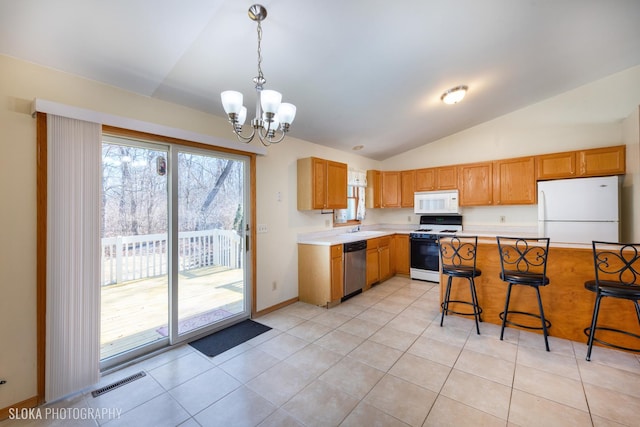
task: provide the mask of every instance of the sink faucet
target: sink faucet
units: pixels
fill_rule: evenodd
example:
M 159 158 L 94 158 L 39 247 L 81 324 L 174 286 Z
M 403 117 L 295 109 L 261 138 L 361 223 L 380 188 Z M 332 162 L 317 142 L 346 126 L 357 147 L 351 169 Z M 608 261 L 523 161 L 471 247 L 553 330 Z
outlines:
M 360 225 L 356 226 L 350 231 L 354 233 L 356 232 L 359 232 L 360 230 Z

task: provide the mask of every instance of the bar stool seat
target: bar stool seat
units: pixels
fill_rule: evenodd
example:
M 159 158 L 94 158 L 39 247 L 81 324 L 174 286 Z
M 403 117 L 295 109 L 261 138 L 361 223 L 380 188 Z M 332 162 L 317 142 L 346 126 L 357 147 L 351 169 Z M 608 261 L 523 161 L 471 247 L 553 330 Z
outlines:
M 593 343 L 594 341 L 606 346 L 634 352 L 640 352 L 640 347 L 633 348 L 612 343 L 596 338 L 596 333 L 601 330 L 625 335 L 637 339 L 640 346 L 640 335 L 622 329 L 603 326 L 597 326 L 599 311 L 602 298 L 607 297 L 630 300 L 634 303 L 637 317 L 640 325 L 640 277 L 638 277 L 640 270 L 640 244 L 634 244 L 592 241 L 595 275 L 595 280 L 586 281 L 584 285 L 586 289 L 596 294 L 591 326 L 584 329 L 584 333 L 588 338 L 588 346 L 586 360 L 590 361 Z
M 479 324 L 482 320 L 481 318 L 482 308 L 479 306 L 475 284 L 475 277 L 479 277 L 483 273 L 476 266 L 477 236 L 467 236 L 441 235 L 438 240 L 442 270 L 443 275 L 448 275 L 447 285 L 444 298 L 441 304 L 442 312 L 440 326 L 443 326 L 444 316 L 450 313 L 466 316 L 474 316 L 476 326 L 477 334 L 480 334 Z M 451 300 L 451 294 L 452 278 L 461 278 L 465 279 L 469 282 L 470 296 L 471 301 L 467 300 Z M 464 304 L 471 306 L 471 311 L 462 312 L 449 308 L 450 303 Z
M 547 286 L 550 282 L 546 272 L 550 238 L 523 238 L 496 236 L 500 255 L 501 267 L 500 279 L 508 284 L 504 310 L 498 316 L 502 320 L 500 340 L 503 340 L 505 326 L 509 324 L 527 329 L 542 330 L 544 338 L 546 350 L 549 351 L 548 336 L 548 330 L 551 326 L 551 322 L 545 317 L 539 287 Z M 538 303 L 539 314 L 509 309 L 512 287 L 515 285 L 528 286 L 535 289 Z M 519 323 L 509 319 L 509 315 L 516 315 L 532 317 L 540 320 L 542 326 L 533 326 L 529 324 Z

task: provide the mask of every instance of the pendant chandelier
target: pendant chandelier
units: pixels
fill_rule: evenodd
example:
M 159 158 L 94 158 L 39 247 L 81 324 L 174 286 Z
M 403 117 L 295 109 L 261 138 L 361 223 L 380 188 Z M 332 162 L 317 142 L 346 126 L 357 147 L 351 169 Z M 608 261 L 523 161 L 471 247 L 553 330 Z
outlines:
M 240 141 L 250 143 L 257 134 L 263 145 L 267 146 L 273 143 L 278 143 L 283 140 L 293 121 L 296 113 L 296 108 L 293 104 L 281 102 L 282 96 L 279 92 L 272 90 L 263 90 L 263 86 L 266 82 L 261 67 L 262 58 L 261 51 L 262 31 L 261 22 L 267 17 L 267 10 L 261 5 L 255 4 L 248 9 L 249 18 L 257 23 L 257 34 L 258 38 L 257 49 L 257 61 L 258 75 L 253 80 L 257 96 L 255 117 L 251 122 L 252 131 L 247 136 L 241 132 L 246 119 L 247 109 L 243 105 L 243 94 L 236 91 L 225 91 L 221 93 L 222 104 L 234 131 Z

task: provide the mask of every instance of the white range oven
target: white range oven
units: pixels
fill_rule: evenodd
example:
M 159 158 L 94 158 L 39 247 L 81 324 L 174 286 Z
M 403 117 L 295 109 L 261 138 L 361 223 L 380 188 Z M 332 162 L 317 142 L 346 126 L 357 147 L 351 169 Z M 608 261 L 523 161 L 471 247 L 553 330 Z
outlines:
M 422 215 L 420 218 L 420 225 L 418 229 L 410 233 L 410 277 L 413 279 L 423 280 L 438 283 L 440 275 L 440 261 L 438 243 L 438 234 L 454 234 L 462 231 L 462 215 L 453 214 L 451 215 Z

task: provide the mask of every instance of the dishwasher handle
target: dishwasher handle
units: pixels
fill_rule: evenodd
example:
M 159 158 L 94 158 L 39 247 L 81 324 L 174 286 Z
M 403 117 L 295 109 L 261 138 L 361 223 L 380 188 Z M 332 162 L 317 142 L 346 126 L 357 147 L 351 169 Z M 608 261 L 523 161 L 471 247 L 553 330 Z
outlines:
M 353 252 L 361 250 L 365 250 L 367 247 L 367 241 L 365 240 L 361 240 L 363 241 L 359 241 L 344 243 L 343 251 L 346 253 L 349 252 Z

